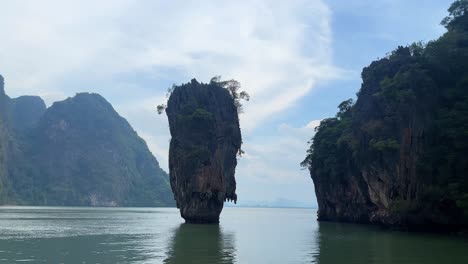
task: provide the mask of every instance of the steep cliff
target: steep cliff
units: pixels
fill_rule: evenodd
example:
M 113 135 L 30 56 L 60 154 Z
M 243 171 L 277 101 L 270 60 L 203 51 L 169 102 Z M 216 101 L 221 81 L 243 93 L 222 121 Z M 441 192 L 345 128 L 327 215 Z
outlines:
M 239 126 L 238 112 L 233 98 L 229 91 L 215 82 L 208 84 L 199 83 L 194 79 L 189 83 L 175 87 L 168 101 L 166 112 L 169 120 L 171 136 L 169 159 L 170 179 L 172 190 L 182 217 L 188 222 L 205 223 L 217 223 L 225 200 L 237 200 L 235 175 L 235 168 L 237 164 L 236 156 L 241 146 L 241 134 Z
M 22 203 L 24 199 L 19 193 L 23 193 L 30 198 L 29 187 L 35 184 L 29 171 L 31 164 L 29 157 L 25 156 L 24 150 L 29 146 L 30 142 L 31 130 L 37 123 L 46 110 L 46 106 L 44 102 L 40 97 L 34 96 L 24 96 L 12 99 L 5 94 L 2 103 L 3 133 L 0 139 L 3 149 L 4 174 L 2 183 L 3 187 L 3 198 L 0 203 L 15 204 Z
M 26 151 L 26 155 L 31 159 L 32 169 L 36 171 L 33 178 L 40 183 L 33 188 L 39 188 L 34 199 L 48 205 L 81 205 L 104 206 L 164 206 L 171 205 L 173 201 L 170 194 L 168 176 L 159 166 L 157 161 L 150 152 L 146 144 L 131 127 L 125 119 L 121 117 L 105 99 L 99 95 L 95 94 L 82 93 L 64 101 L 55 103 L 48 109 L 31 134 L 30 147 Z
M 452 17 L 444 23 L 449 31 L 439 39 L 426 45 L 414 44 L 409 47 L 400 47 L 385 58 L 374 62 L 362 72 L 363 83 L 356 102 L 346 101 L 339 105 L 340 110 L 336 117 L 323 120 L 318 128 L 304 165 L 309 167 L 314 184 L 319 205 L 318 219 L 323 220 L 373 223 L 417 229 L 458 230 L 468 228 L 468 22 L 465 12 L 452 12 Z
M 96 94 L 80 94 L 61 102 L 57 102 L 47 109 L 41 98 L 33 96 L 24 96 L 12 99 L 5 95 L 1 78 L 0 102 L 0 204 L 41 205 L 110 206 L 173 206 L 174 202 L 170 189 L 168 175 L 163 171 L 143 140 L 136 133 L 125 119 L 121 117 L 105 99 Z
M 6 104 L 6 95 L 4 89 L 4 79 L 0 74 L 0 204 L 4 202 L 6 195 L 5 183 L 6 181 L 6 161 L 7 129 L 5 120 Z

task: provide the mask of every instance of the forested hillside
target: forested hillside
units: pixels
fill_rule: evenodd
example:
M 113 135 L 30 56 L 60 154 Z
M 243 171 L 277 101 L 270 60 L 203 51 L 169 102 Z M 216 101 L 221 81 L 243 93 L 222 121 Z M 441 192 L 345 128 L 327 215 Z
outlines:
M 48 110 L 40 97 L 27 96 L 11 99 L 3 91 L 3 78 L 0 93 L 0 204 L 37 205 L 117 206 L 171 206 L 175 204 L 170 188 L 168 174 L 163 171 L 143 140 L 136 133 L 125 119 L 121 117 L 101 95 L 84 93 L 53 104 Z

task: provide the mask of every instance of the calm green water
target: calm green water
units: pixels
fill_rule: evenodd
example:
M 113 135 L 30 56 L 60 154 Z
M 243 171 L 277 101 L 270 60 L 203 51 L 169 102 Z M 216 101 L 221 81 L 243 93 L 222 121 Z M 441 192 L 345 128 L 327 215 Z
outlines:
M 326 223 L 316 223 L 314 209 L 272 209 L 226 208 L 223 212 L 220 225 L 193 225 L 183 224 L 176 209 L 129 209 L 20 207 L 0 207 L 0 263 L 28 262 L 33 263 L 243 263 L 335 263 L 358 264 L 369 263 L 405 263 L 412 264 L 451 263 L 468 263 L 468 240 L 442 236 L 386 232 L 375 228 L 353 225 Z

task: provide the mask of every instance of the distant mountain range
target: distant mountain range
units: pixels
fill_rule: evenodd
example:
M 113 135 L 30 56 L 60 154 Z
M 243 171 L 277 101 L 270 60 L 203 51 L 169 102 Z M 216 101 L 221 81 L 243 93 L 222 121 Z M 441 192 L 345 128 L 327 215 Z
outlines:
M 3 77 L 0 76 L 0 204 L 19 205 L 88 206 L 174 206 L 174 199 L 170 189 L 168 175 L 160 167 L 158 162 L 149 150 L 144 140 L 140 138 L 127 121 L 119 115 L 103 97 L 97 94 L 82 93 L 52 105 L 48 109 L 40 97 L 32 96 L 24 96 L 12 99 L 5 94 Z
M 239 200 L 237 204 L 235 205 L 229 204 L 225 204 L 226 207 L 245 207 L 268 208 L 317 208 L 317 205 L 312 202 L 304 202 L 292 200 L 284 198 L 279 198 L 272 201 L 245 201 Z

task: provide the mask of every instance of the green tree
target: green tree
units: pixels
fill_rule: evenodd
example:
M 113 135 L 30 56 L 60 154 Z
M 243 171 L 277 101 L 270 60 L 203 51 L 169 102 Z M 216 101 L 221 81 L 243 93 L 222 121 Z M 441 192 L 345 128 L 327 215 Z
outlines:
M 468 17 L 467 19 L 468 9 L 468 0 L 458 0 L 453 3 L 452 4 L 448 10 L 449 14 L 450 15 L 446 17 L 442 20 L 441 25 L 442 25 L 449 29 L 457 27 L 462 26 L 466 28 L 467 24 L 466 24 Z
M 210 84 L 213 84 L 218 85 L 228 90 L 234 101 L 235 106 L 237 107 L 238 113 L 242 113 L 243 111 L 243 106 L 241 102 L 241 100 L 249 101 L 250 99 L 250 95 L 245 91 L 240 91 L 241 86 L 239 82 L 233 79 L 225 81 L 221 81 L 221 76 L 215 76 L 210 80 Z
M 245 91 L 240 91 L 242 85 L 238 81 L 233 79 L 225 81 L 221 81 L 221 76 L 216 76 L 211 79 L 209 84 L 221 87 L 229 91 L 229 95 L 230 94 L 234 101 L 234 105 L 236 106 L 238 113 L 243 113 L 243 107 L 242 100 L 249 101 L 251 96 Z M 165 104 L 161 104 L 157 106 L 157 110 L 158 114 L 162 114 L 168 106 Z M 175 84 L 167 90 L 166 98 L 169 98 L 172 93 L 177 86 Z

